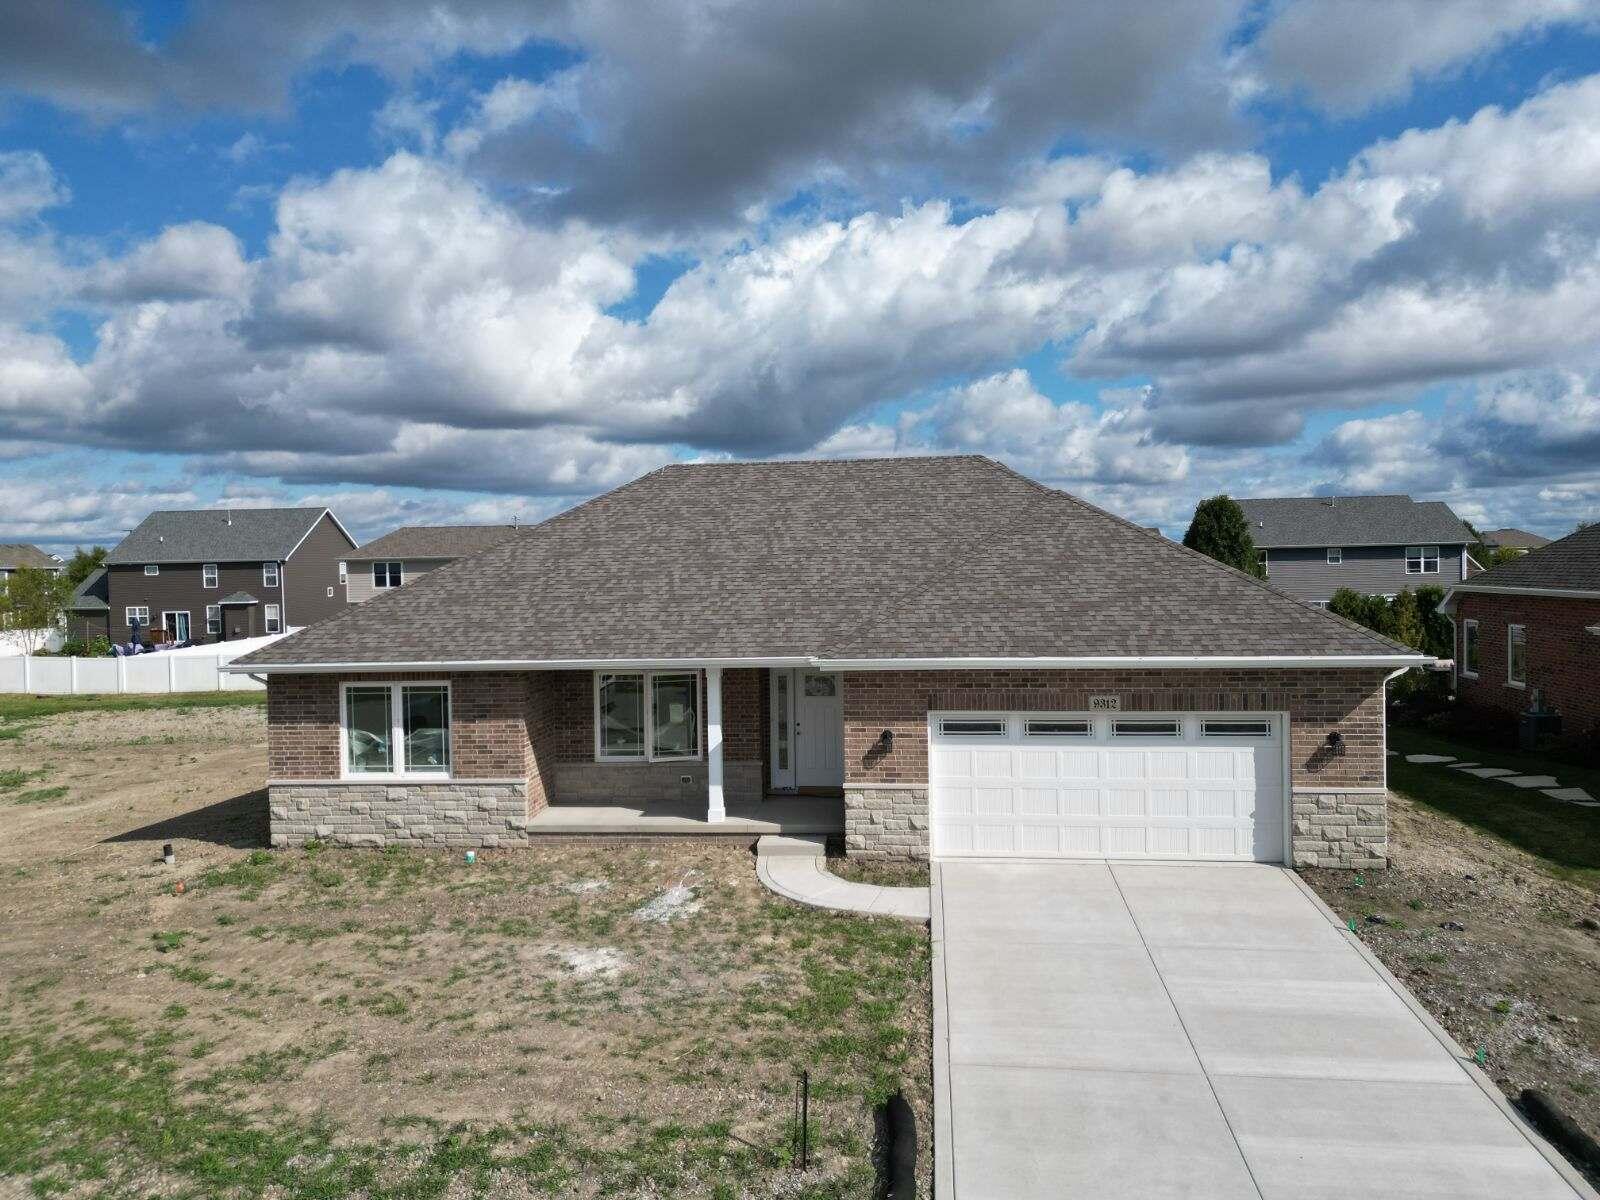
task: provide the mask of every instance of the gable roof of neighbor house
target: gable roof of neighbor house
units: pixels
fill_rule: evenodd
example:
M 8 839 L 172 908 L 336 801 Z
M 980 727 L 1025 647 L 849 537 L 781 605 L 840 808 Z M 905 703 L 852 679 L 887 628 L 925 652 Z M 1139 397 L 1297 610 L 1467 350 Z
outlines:
M 1547 591 L 1590 593 L 1600 597 L 1600 522 L 1580 529 L 1571 534 L 1472 577 L 1468 584 L 1452 585 L 1452 591 Z
M 59 569 L 63 564 L 58 557 L 49 554 L 32 545 L 19 543 L 0 543 L 0 570 L 15 570 L 24 568 L 47 569 Z
M 1252 539 L 1258 548 L 1343 547 L 1418 544 L 1461 544 L 1476 541 L 1466 526 L 1444 502 L 1416 501 L 1407 495 L 1368 495 L 1261 498 L 1237 500 L 1250 523 Z
M 93 571 L 80 582 L 74 590 L 70 610 L 79 612 L 108 610 L 107 572 L 103 566 Z
M 110 552 L 105 561 L 107 566 L 174 563 L 285 561 L 326 513 L 354 546 L 355 542 L 326 507 L 296 507 L 292 508 L 169 510 L 153 511 Z
M 509 525 L 462 525 L 420 526 L 401 527 L 354 550 L 346 557 L 350 561 L 453 559 L 471 555 L 516 535 L 519 526 Z
M 1298 658 L 1317 656 L 1419 660 L 1414 651 L 1293 599 L 1252 578 L 984 458 L 965 457 L 679 465 L 661 469 L 526 530 L 522 534 L 237 660 L 240 667 L 288 670 L 307 665 L 566 665 L 683 660 L 824 660 L 832 663 L 964 659 L 1126 659 L 1133 656 Z
M 1552 540 L 1532 532 L 1515 528 L 1505 528 L 1483 532 L 1481 542 L 1492 548 L 1530 550 L 1551 544 Z

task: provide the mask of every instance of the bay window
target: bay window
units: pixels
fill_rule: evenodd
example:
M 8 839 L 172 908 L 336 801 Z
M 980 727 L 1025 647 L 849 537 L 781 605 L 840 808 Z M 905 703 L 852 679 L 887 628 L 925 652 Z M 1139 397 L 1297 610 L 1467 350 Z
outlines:
M 448 683 L 364 683 L 344 685 L 342 730 L 344 775 L 350 776 L 371 775 L 394 776 L 447 776 L 450 768 L 450 712 Z
M 671 671 L 599 672 L 595 673 L 595 753 L 598 761 L 665 761 L 701 758 L 701 690 L 698 672 Z

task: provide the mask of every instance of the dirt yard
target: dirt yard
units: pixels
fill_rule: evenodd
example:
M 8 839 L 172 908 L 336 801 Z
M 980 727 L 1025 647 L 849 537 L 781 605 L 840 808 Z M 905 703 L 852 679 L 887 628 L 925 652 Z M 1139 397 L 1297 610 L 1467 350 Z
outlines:
M 8 917 L 0 968 L 0 1181 L 67 1196 L 468 1197 L 530 1196 L 859 1197 L 873 1193 L 874 1102 L 903 1085 L 918 1114 L 926 1167 L 931 1096 L 927 931 L 901 922 L 843 917 L 785 903 L 760 888 L 746 847 L 705 844 L 545 847 L 480 855 L 476 866 L 445 852 L 265 851 L 262 709 L 237 707 L 57 715 L 0 727 L 0 908 Z M 794 1081 L 802 1067 L 812 1072 L 811 1168 L 792 1167 Z M 174 843 L 177 867 L 160 864 L 162 843 Z
M 1305 877 L 1339 915 L 1354 922 L 1361 937 L 1470 1053 L 1483 1049 L 1487 1071 L 1511 1097 L 1527 1086 L 1545 1090 L 1590 1132 L 1600 1131 L 1600 897 L 1588 886 L 1554 877 L 1543 860 L 1399 794 L 1391 798 L 1391 869 L 1360 874 L 1337 871 L 1305 871 Z M 1504 803 L 1533 803 L 1507 794 Z

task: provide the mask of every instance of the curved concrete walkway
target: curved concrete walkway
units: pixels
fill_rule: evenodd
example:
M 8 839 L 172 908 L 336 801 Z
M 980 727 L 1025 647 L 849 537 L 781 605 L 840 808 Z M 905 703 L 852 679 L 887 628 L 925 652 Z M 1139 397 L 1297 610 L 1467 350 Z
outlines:
M 809 906 L 868 915 L 881 915 L 921 922 L 930 920 L 930 889 L 918 887 L 890 887 L 860 883 L 841 879 L 827 871 L 822 839 L 769 836 L 759 838 L 757 845 L 757 873 L 762 883 L 776 894 Z

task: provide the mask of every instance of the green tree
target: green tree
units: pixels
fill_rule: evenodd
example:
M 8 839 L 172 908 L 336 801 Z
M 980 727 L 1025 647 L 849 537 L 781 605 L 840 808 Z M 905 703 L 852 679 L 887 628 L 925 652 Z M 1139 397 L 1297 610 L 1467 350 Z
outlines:
M 10 574 L 0 592 L 0 626 L 13 631 L 25 653 L 33 653 L 43 648 L 51 632 L 60 626 L 71 598 L 73 587 L 64 574 L 36 568 L 21 568 Z
M 1259 577 L 1263 575 L 1246 516 L 1238 503 L 1224 493 L 1201 501 L 1197 506 L 1182 543 L 1225 564 Z
M 97 569 L 103 566 L 108 551 L 106 547 L 98 545 L 88 549 L 77 547 L 63 571 L 71 587 L 75 588 Z

